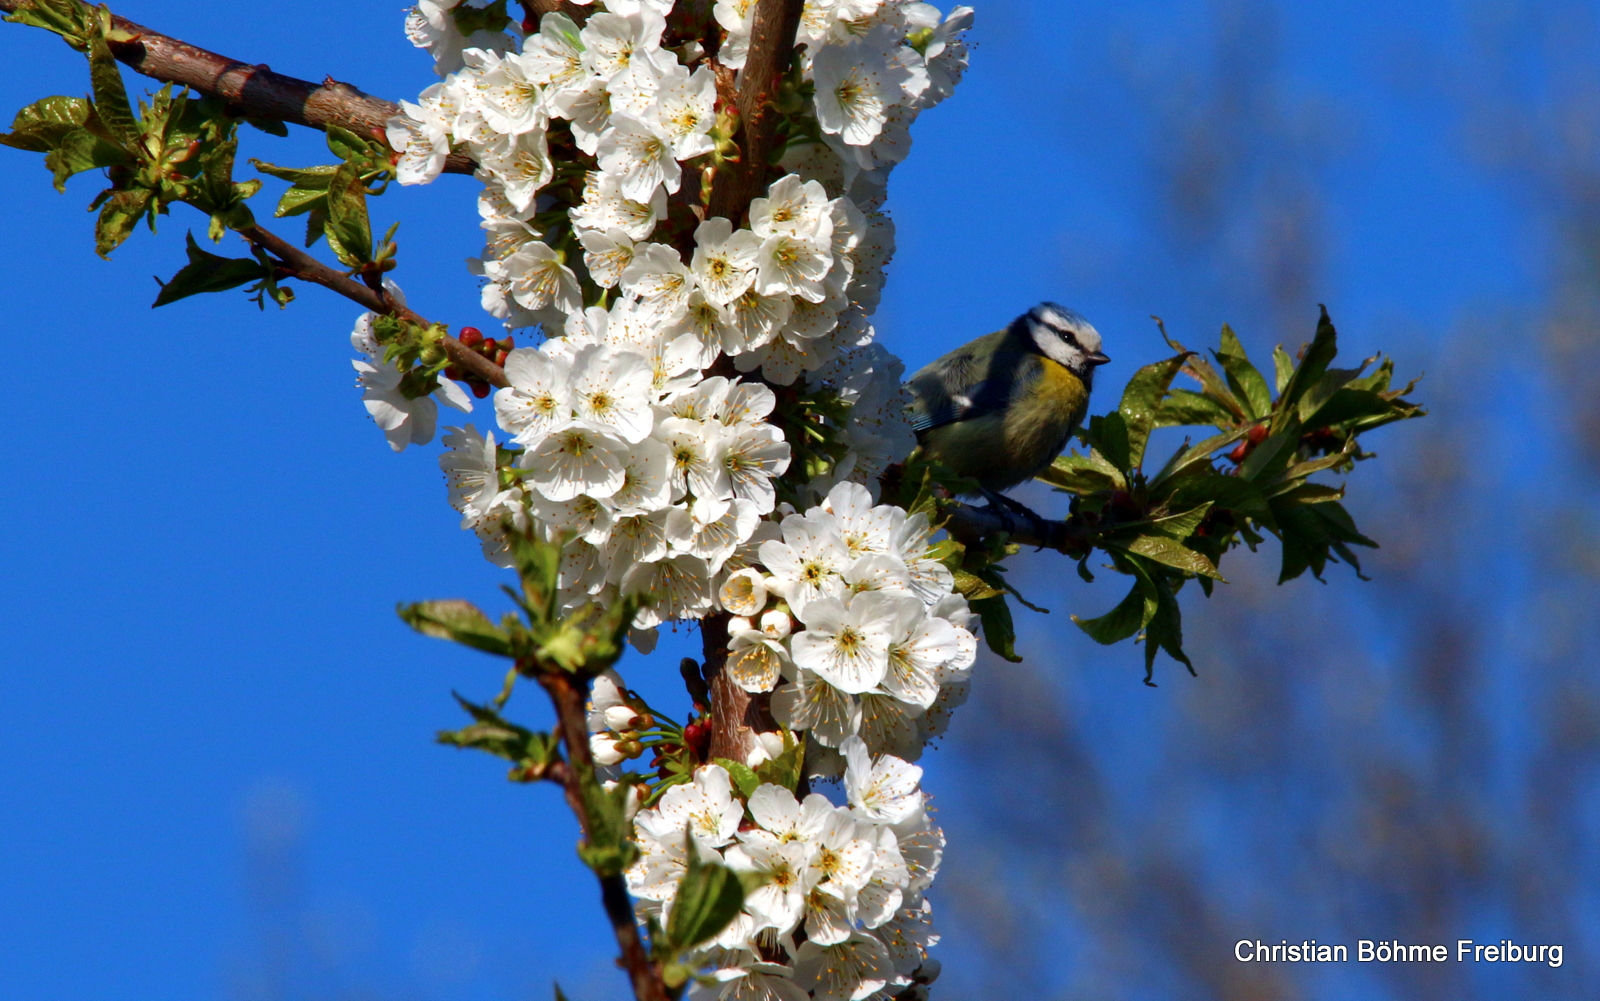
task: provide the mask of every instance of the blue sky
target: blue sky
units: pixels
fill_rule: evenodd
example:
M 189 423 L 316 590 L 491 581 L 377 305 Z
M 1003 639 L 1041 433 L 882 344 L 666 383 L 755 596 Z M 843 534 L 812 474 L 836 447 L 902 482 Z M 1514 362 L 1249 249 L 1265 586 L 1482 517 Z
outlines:
M 447 506 L 433 447 L 392 455 L 361 409 L 348 358 L 355 306 L 308 287 L 288 310 L 261 313 L 240 294 L 199 297 L 153 312 L 154 281 L 180 266 L 183 230 L 205 222 L 186 209 L 130 239 L 107 264 L 92 254 L 89 176 L 56 195 L 36 155 L 0 148 L 0 282 L 13 352 L 9 442 L 0 462 L 0 946 L 0 997 L 187 1001 L 252 995 L 282 942 L 289 983 L 325 994 L 369 988 L 374 996 L 455 999 L 546 997 L 553 978 L 577 1001 L 622 996 L 592 883 L 571 853 L 576 829 L 553 789 L 510 786 L 494 760 L 433 746 L 432 732 L 460 723 L 449 692 L 485 697 L 500 684 L 494 661 L 412 635 L 392 614 L 396 601 L 462 596 L 492 604 L 499 579 Z M 1527 214 L 1463 156 L 1459 117 L 1443 109 L 1430 68 L 1457 58 L 1462 22 L 1429 3 L 1282 4 L 1280 64 L 1253 66 L 1285 147 L 1265 162 L 1332 194 L 1323 222 L 1326 262 L 1307 291 L 1301 329 L 1277 330 L 1247 283 L 1204 277 L 1231 259 L 1207 246 L 1198 265 L 1155 236 L 1147 93 L 1182 92 L 1197 65 L 1185 43 L 1209 24 L 1201 4 L 1030 2 L 979 6 L 972 71 L 954 99 L 918 122 L 912 159 L 895 175 L 890 202 L 901 240 L 877 326 L 911 369 L 1045 298 L 1072 304 L 1106 335 L 1109 387 L 1163 352 L 1150 314 L 1194 346 L 1232 318 L 1252 350 L 1310 335 L 1317 301 L 1330 305 L 1352 356 L 1391 349 L 1407 372 L 1438 361 L 1437 332 L 1486 303 L 1528 296 L 1541 248 Z M 405 42 L 397 3 L 284 1 L 271 7 L 131 0 L 117 12 L 197 44 L 307 79 L 330 74 L 390 99 L 410 97 L 432 81 L 427 58 Z M 447 177 L 429 188 L 396 190 L 374 204 L 375 220 L 401 219 L 399 281 L 424 315 L 458 324 L 484 320 L 462 261 L 481 247 L 470 178 Z M 0 24 L 0 92 L 8 106 L 87 89 L 83 61 L 46 33 Z M 630 683 L 675 706 L 676 660 L 695 646 L 687 634 L 624 667 Z M 248 133 L 246 154 L 289 165 L 327 161 L 319 135 L 299 130 L 288 141 Z M 1083 644 L 1058 611 L 1024 642 Z M 1117 583 L 1073 594 L 1074 612 L 1097 613 L 1121 595 Z M 1143 698 L 1132 648 L 1121 651 L 1127 688 L 1107 699 Z M 511 707 L 536 724 L 545 710 L 525 693 Z M 928 784 L 961 780 L 932 755 Z

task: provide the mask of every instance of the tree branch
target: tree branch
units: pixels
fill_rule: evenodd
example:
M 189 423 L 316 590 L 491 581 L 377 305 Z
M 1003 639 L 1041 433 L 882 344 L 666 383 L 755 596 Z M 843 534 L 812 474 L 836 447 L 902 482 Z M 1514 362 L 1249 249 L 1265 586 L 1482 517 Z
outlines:
M 119 16 L 113 16 L 113 26 L 140 36 L 132 41 L 110 45 L 115 57 L 135 71 L 165 83 L 178 84 L 228 101 L 241 116 L 288 122 L 321 130 L 335 124 L 361 136 L 383 135 L 387 119 L 401 112 L 398 105 L 326 76 L 320 85 L 271 71 L 265 64 L 253 65 L 212 52 L 162 34 Z M 473 173 L 477 164 L 464 154 L 452 153 L 443 169 L 458 173 Z M 26 0 L 0 0 L 0 12 L 14 13 Z
M 968 544 L 976 544 L 1003 532 L 1009 536 L 1010 541 L 1022 545 L 1055 550 L 1072 557 L 1085 556 L 1091 547 L 1090 539 L 1081 525 L 1070 521 L 1036 520 L 995 507 L 980 508 L 955 502 L 941 507 L 941 513 L 946 520 L 943 526 L 951 537 Z
M 775 121 L 768 103 L 776 97 L 784 74 L 790 65 L 804 0 L 759 0 L 752 26 L 752 37 L 745 67 L 740 71 L 738 100 L 740 161 L 724 170 L 717 179 L 710 204 L 710 214 L 725 216 L 737 226 L 751 199 L 760 196 L 765 189 Z
M 389 315 L 426 327 L 430 322 L 408 308 L 391 301 L 389 296 L 353 279 L 258 225 L 252 225 L 235 231 L 245 239 L 274 257 L 290 276 L 322 286 L 348 298 L 373 312 Z M 502 368 L 447 334 L 441 342 L 451 363 L 480 380 L 499 387 L 510 385 Z
M 593 782 L 593 761 L 590 749 L 584 686 L 573 674 L 562 670 L 536 671 L 537 680 L 549 695 L 556 710 L 559 734 L 566 745 L 570 766 L 567 770 L 566 797 L 586 836 L 591 827 L 589 812 L 579 784 L 585 775 Z M 651 960 L 641 938 L 623 876 L 599 876 L 603 905 L 622 953 L 621 962 L 629 974 L 637 1001 L 669 1001 L 669 996 L 656 964 Z

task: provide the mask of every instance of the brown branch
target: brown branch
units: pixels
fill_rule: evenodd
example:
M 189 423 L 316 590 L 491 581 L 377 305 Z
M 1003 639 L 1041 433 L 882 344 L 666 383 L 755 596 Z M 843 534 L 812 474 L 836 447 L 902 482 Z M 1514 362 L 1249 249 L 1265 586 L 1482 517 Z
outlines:
M 536 671 L 537 680 L 549 695 L 556 710 L 559 734 L 566 745 L 570 767 L 566 769 L 566 798 L 586 835 L 591 828 L 589 812 L 579 783 L 587 776 L 593 781 L 593 761 L 590 749 L 584 684 L 568 671 Z M 656 965 L 650 958 L 639 933 L 623 876 L 599 876 L 603 905 L 622 953 L 620 961 L 629 974 L 637 1001 L 669 1001 L 669 995 Z
M 964 504 L 956 503 L 943 506 L 940 513 L 946 518 L 944 527 L 951 537 L 971 546 L 1003 532 L 1009 536 L 1009 540 L 1020 545 L 1055 550 L 1072 557 L 1085 556 L 1091 547 L 1089 539 L 1081 525 L 1068 521 L 1036 520 L 998 508 L 979 508 Z
M 398 105 L 326 76 L 320 85 L 271 71 L 265 64 L 254 65 L 224 56 L 164 35 L 119 16 L 113 16 L 114 27 L 140 36 L 132 41 L 110 45 L 115 58 L 142 74 L 166 83 L 173 83 L 229 101 L 238 116 L 275 120 L 321 129 L 335 124 L 361 136 L 383 135 L 387 119 L 401 112 Z M 452 153 L 443 169 L 458 173 L 473 173 L 477 164 L 464 154 Z M 0 12 L 13 13 L 24 4 L 24 0 L 0 0 Z
M 765 189 L 776 120 L 769 105 L 776 96 L 793 57 L 794 43 L 805 0 L 759 0 L 752 26 L 752 38 L 745 66 L 740 72 L 738 101 L 740 162 L 728 165 L 719 173 L 712 195 L 710 214 L 728 217 L 737 226 L 751 199 L 760 196 Z
M 348 298 L 371 311 L 396 317 L 426 327 L 430 325 L 426 319 L 408 308 L 392 301 L 389 296 L 353 279 L 258 225 L 252 225 L 235 231 L 245 239 L 274 257 L 277 263 L 294 278 L 320 285 Z M 510 385 L 502 368 L 447 334 L 441 342 L 451 363 L 478 379 L 498 387 Z
M 737 685 L 725 670 L 729 640 L 728 625 L 730 617 L 727 613 L 716 613 L 701 620 L 705 679 L 710 687 L 712 731 L 708 757 L 720 757 L 743 763 L 755 747 L 755 733 L 778 731 L 778 725 L 770 713 L 770 694 L 753 695 Z

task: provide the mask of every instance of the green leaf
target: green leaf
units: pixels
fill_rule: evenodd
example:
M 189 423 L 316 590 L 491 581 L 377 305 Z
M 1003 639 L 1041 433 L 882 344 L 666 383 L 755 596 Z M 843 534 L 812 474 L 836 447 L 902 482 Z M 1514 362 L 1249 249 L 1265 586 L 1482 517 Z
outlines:
M 1005 588 L 996 587 L 979 575 L 967 570 L 958 568 L 952 571 L 954 590 L 970 601 L 984 600 L 1005 593 Z
M 713 862 L 702 861 L 691 835 L 685 834 L 689 841 L 687 870 L 679 885 L 665 933 L 674 954 L 708 941 L 720 933 L 736 918 L 744 904 L 744 891 L 736 873 L 727 867 Z
M 1215 355 L 1223 368 L 1229 384 L 1235 395 L 1247 403 L 1252 417 L 1265 417 L 1272 409 L 1272 398 L 1264 377 L 1251 362 L 1233 330 L 1225 323 L 1221 333 L 1221 348 Z
M 85 128 L 72 130 L 61 135 L 54 149 L 46 155 L 45 165 L 53 174 L 55 189 L 64 193 L 66 180 L 78 173 L 92 169 L 132 164 L 132 160 L 124 150 Z
M 1015 637 L 1014 623 L 1005 596 L 1002 594 L 970 602 L 970 607 L 979 615 L 982 626 L 983 638 L 992 651 L 1007 661 L 1018 663 L 1023 659 L 1014 651 Z
M 365 186 L 358 168 L 346 163 L 337 169 L 329 183 L 327 208 L 328 218 L 324 230 L 330 246 L 338 259 L 348 267 L 355 268 L 370 261 L 372 256 L 372 241 L 366 203 Z
M 1313 342 L 1304 350 L 1302 358 L 1281 394 L 1280 403 L 1285 410 L 1292 412 L 1303 395 L 1322 378 L 1337 353 L 1337 334 L 1325 307 L 1320 307 L 1320 316 Z
M 476 720 L 472 725 L 457 731 L 438 731 L 436 741 L 443 745 L 480 750 L 519 765 L 525 769 L 529 766 L 539 769 L 558 759 L 558 739 L 549 733 L 535 732 L 505 720 L 491 708 L 474 704 L 452 692 L 458 703 Z
M 1151 534 L 1139 536 L 1122 548 L 1129 552 L 1197 576 L 1203 576 L 1226 582 L 1209 559 L 1168 536 Z
M 1074 453 L 1057 457 L 1049 467 L 1036 478 L 1070 493 L 1089 494 L 1104 490 L 1125 489 L 1126 481 L 1122 473 L 1096 452 L 1086 457 Z
M 1134 635 L 1155 612 L 1155 603 L 1146 599 L 1140 586 L 1136 583 L 1125 598 L 1107 614 L 1091 619 L 1083 619 L 1073 614 L 1072 619 L 1086 634 L 1102 645 L 1112 645 Z
M 1156 414 L 1155 427 L 1212 425 L 1222 429 L 1231 428 L 1236 422 L 1236 416 L 1213 397 L 1188 390 L 1173 390 L 1162 403 Z
M 1219 509 L 1233 512 L 1237 516 L 1243 516 L 1269 526 L 1274 523 L 1270 507 L 1261 490 L 1252 482 L 1235 476 L 1209 475 L 1186 478 L 1180 481 L 1168 501 L 1173 507 L 1185 507 L 1209 502 Z
M 609 793 L 602 789 L 595 777 L 592 769 L 572 763 L 580 772 L 577 784 L 589 822 L 586 839 L 578 845 L 578 856 L 601 877 L 620 875 L 637 858 L 638 848 L 630 839 L 632 824 L 627 815 L 627 807 L 630 791 L 627 783 L 617 783 Z
M 96 113 L 112 137 L 127 151 L 134 152 L 138 147 L 141 131 L 132 111 L 120 70 L 105 38 L 98 35 L 90 38 L 87 53 L 90 65 L 90 74 Z
M 1141 367 L 1128 382 L 1118 408 L 1124 423 L 1128 454 L 1128 462 L 1124 468 L 1135 468 L 1141 464 L 1150 433 L 1158 424 L 1158 412 L 1174 378 L 1181 369 L 1188 357 L 1186 353 Z
M 1294 456 L 1299 440 L 1298 428 L 1271 435 L 1254 448 L 1239 466 L 1238 475 L 1247 480 L 1264 480 L 1283 469 Z
M 1145 623 L 1145 684 L 1153 687 L 1154 660 L 1158 649 L 1166 651 L 1170 657 L 1185 665 L 1191 675 L 1196 673 L 1194 666 L 1182 648 L 1181 612 L 1172 587 L 1165 575 L 1137 559 L 1128 559 L 1143 586 L 1147 603 L 1152 592 L 1155 599 L 1155 610 Z
M 785 745 L 784 751 L 777 756 L 754 767 L 754 773 L 760 781 L 784 788 L 792 792 L 798 788 L 802 776 L 805 751 L 805 735 L 797 737 L 785 728 L 782 732 Z
M 38 152 L 47 152 L 54 148 L 65 134 L 83 126 L 90 113 L 89 103 L 83 98 L 54 96 L 42 99 L 19 110 L 13 119 L 11 135 L 0 136 L 0 143 L 16 148 Z
M 463 600 L 438 600 L 399 606 L 398 613 L 404 622 L 425 635 L 448 640 L 493 654 L 510 657 L 514 655 L 510 638 L 504 630 L 494 625 L 483 612 L 471 603 Z
M 1119 411 L 1105 415 L 1091 417 L 1089 431 L 1090 445 L 1111 465 L 1120 471 L 1127 472 L 1131 467 L 1131 455 L 1129 430 L 1125 419 Z
M 1205 503 L 1189 508 L 1176 509 L 1176 513 L 1168 514 L 1152 519 L 1150 527 L 1156 533 L 1181 542 L 1188 538 L 1205 518 L 1211 507 L 1211 503 Z
M 95 26 L 94 9 L 75 0 L 30 0 L 13 13 L 4 17 L 5 21 L 43 28 L 61 35 L 74 48 L 82 51 Z
M 152 305 L 158 307 L 200 293 L 225 291 L 247 283 L 270 277 L 271 272 L 253 258 L 231 259 L 209 253 L 199 248 L 190 232 L 186 236 L 188 264 L 163 285 L 160 293 Z
M 1275 391 L 1281 397 L 1292 375 L 1294 367 L 1294 363 L 1281 344 L 1275 346 L 1273 353 L 1275 384 Z
M 1232 423 L 1245 420 L 1248 416 L 1246 407 L 1233 392 L 1226 382 L 1206 360 L 1197 354 L 1189 358 L 1184 367 L 1184 373 L 1196 379 L 1201 385 L 1205 395 L 1213 399 L 1233 415 Z
M 1157 488 L 1171 481 L 1197 474 L 1209 474 L 1215 473 L 1211 463 L 1214 454 L 1238 441 L 1248 433 L 1248 427 L 1240 427 L 1207 438 L 1196 444 L 1178 450 L 1151 482 L 1152 488 Z
M 713 763 L 723 767 L 730 777 L 742 796 L 746 799 L 759 787 L 760 781 L 755 772 L 747 765 L 725 758 L 713 758 Z
M 110 253 L 131 235 L 132 229 L 151 207 L 155 193 L 148 189 L 137 188 L 112 192 L 103 204 L 96 225 L 96 253 L 103 258 L 109 258 Z

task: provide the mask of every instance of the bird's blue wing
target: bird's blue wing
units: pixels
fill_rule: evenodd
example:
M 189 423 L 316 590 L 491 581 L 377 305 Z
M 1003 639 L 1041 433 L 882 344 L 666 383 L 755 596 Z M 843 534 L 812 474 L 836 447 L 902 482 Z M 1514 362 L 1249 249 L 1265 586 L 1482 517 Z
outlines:
M 914 399 L 908 415 L 913 431 L 919 435 L 938 427 L 1004 410 L 1010 399 L 1021 367 L 1026 367 L 1029 356 L 990 347 L 987 351 L 980 350 L 981 342 L 975 342 L 934 361 L 917 373 L 908 384 Z

